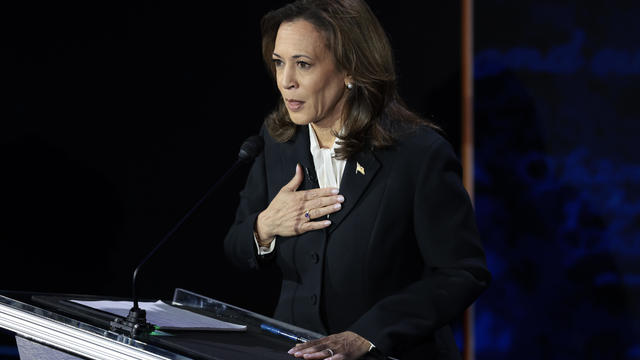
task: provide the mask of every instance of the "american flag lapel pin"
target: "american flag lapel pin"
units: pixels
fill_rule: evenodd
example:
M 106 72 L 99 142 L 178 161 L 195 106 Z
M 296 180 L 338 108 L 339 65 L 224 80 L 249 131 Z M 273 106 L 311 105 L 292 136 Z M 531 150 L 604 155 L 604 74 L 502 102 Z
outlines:
M 363 166 L 358 163 L 356 163 L 356 173 L 361 173 L 359 174 L 365 175 L 365 170 Z

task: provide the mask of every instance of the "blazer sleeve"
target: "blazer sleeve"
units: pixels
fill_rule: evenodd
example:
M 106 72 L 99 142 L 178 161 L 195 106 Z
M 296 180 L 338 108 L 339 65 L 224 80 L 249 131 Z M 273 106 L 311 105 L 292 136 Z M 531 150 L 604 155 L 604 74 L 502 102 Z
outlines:
M 414 201 L 414 227 L 415 237 L 425 265 L 419 279 L 402 290 L 381 299 L 349 328 L 369 340 L 385 353 L 395 353 L 399 349 L 393 349 L 394 344 L 417 345 L 460 315 L 480 294 L 488 285 L 490 278 L 476 226 L 474 212 L 468 195 L 461 182 L 461 166 L 448 142 L 439 137 L 421 157 L 423 161 L 417 177 Z M 392 241 L 401 241 L 404 239 L 388 239 Z
M 275 256 L 276 249 L 269 254 L 262 256 L 258 255 L 254 239 L 253 231 L 255 222 L 259 213 L 263 211 L 268 205 L 268 195 L 266 175 L 265 155 L 264 150 L 255 160 L 251 168 L 244 188 L 240 193 L 240 198 L 234 221 L 228 232 L 224 241 L 224 247 L 226 256 L 236 266 L 241 269 L 249 270 L 258 268 L 261 261 L 269 260 Z M 264 136 L 264 127 L 261 131 L 261 135 Z

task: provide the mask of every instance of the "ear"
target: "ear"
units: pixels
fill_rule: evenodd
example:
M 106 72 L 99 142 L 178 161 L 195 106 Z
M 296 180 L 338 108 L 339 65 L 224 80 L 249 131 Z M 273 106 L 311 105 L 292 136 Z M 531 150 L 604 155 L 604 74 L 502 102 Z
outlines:
M 351 89 L 355 86 L 355 82 L 353 80 L 352 76 L 348 75 L 346 75 L 344 80 L 345 86 L 347 89 Z

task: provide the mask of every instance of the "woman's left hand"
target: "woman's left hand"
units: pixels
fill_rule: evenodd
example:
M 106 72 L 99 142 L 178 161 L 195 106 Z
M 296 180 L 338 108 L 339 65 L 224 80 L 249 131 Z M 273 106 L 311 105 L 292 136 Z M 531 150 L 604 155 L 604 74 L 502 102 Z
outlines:
M 367 353 L 372 344 L 362 337 L 350 331 L 340 333 L 331 335 L 320 339 L 314 340 L 299 344 L 292 348 L 288 353 L 298 358 L 311 359 L 319 359 L 342 360 L 356 359 Z

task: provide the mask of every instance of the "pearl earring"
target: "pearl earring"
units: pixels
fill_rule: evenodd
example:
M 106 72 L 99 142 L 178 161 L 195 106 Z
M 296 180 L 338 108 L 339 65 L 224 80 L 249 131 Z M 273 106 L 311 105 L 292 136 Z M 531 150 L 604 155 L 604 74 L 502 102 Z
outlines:
M 353 89 L 354 86 L 353 83 L 349 82 L 346 84 L 346 86 L 349 90 Z

